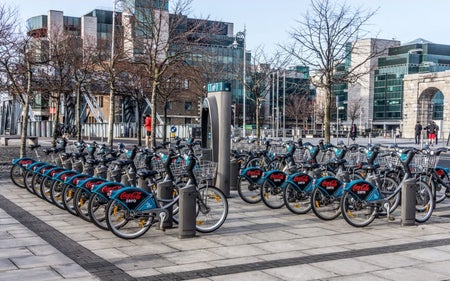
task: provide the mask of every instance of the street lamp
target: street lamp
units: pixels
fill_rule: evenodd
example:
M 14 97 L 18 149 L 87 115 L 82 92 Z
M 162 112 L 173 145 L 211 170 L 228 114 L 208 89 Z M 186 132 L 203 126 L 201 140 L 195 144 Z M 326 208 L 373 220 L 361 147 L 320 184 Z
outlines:
M 235 41 L 233 42 L 233 46 L 237 47 L 238 45 L 237 39 L 238 40 L 239 39 L 243 41 L 243 78 L 242 76 L 243 84 L 243 135 L 245 138 L 246 134 L 246 84 L 246 28 L 244 25 L 244 31 L 236 33 L 235 37 Z

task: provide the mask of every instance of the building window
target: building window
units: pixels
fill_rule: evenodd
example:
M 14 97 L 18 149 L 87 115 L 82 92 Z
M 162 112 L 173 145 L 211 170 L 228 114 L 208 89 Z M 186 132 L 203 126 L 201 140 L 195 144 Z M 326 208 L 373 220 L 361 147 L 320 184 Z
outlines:
M 166 109 L 168 110 L 172 110 L 173 108 L 173 103 L 170 101 L 169 100 L 166 104 Z
M 102 108 L 103 108 L 103 96 L 98 96 L 96 97 L 98 105 Z
M 185 110 L 188 111 L 192 110 L 193 109 L 192 104 L 192 102 L 188 101 L 186 102 L 185 103 Z
M 185 118 L 185 124 L 191 124 L 192 121 L 191 118 Z

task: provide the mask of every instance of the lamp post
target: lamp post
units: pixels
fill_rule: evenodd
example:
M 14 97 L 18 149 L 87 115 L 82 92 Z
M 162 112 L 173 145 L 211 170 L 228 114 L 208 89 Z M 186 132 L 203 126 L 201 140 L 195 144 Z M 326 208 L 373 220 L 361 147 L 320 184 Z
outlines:
M 237 40 L 239 39 L 242 40 L 243 44 L 243 75 L 242 79 L 243 89 L 243 134 L 244 138 L 246 135 L 246 83 L 246 28 L 244 25 L 244 30 L 241 32 L 237 32 L 235 36 L 235 39 L 232 45 L 237 48 L 238 44 Z

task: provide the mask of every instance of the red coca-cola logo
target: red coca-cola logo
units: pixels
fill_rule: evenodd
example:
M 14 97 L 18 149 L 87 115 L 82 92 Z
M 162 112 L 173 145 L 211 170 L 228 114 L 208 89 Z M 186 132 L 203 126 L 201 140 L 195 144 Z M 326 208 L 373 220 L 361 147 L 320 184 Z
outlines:
M 86 183 L 85 187 L 89 189 L 91 189 L 96 185 L 102 184 L 105 181 L 101 180 L 99 180 L 95 181 Z
M 120 189 L 123 186 L 106 186 L 101 188 L 101 192 L 106 194 L 111 192 L 111 191 Z
M 120 194 L 119 199 L 122 200 L 140 200 L 142 196 L 142 192 L 136 191 L 132 192 L 124 192 Z
M 34 162 L 33 160 L 20 160 L 19 163 L 19 165 L 25 166 L 30 164 Z
M 293 179 L 294 182 L 303 184 L 309 182 L 310 180 L 309 176 L 305 175 L 298 175 L 299 176 L 295 176 Z
M 333 179 L 331 180 L 324 180 L 321 182 L 321 186 L 328 189 L 329 188 L 334 188 L 338 187 L 339 184 L 337 180 Z
M 365 193 L 369 191 L 370 189 L 370 185 L 366 183 L 361 183 L 363 184 L 356 184 L 352 186 L 352 191 L 356 192 L 357 193 Z
M 82 177 L 78 178 L 75 178 L 73 181 L 73 182 L 76 186 L 80 181 L 87 179 L 89 177 Z
M 248 172 L 246 173 L 248 177 L 255 178 L 260 177 L 262 175 L 262 171 L 260 170 L 248 170 L 250 171 L 246 171 Z
M 446 172 L 442 169 L 436 169 L 436 172 L 438 176 L 443 176 L 445 173 Z
M 285 179 L 285 175 L 282 173 L 274 173 L 270 175 L 269 178 L 275 182 L 283 181 Z

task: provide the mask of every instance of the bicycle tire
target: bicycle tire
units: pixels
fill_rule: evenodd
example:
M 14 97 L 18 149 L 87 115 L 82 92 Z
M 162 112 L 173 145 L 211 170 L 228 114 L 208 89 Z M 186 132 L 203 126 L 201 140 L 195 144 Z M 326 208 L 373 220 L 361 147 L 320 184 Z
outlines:
M 436 203 L 440 203 L 444 201 L 447 198 L 446 193 L 446 187 L 438 182 L 432 182 L 436 187 L 435 186 L 436 194 Z M 443 182 L 450 182 L 450 176 L 447 174 L 445 174 L 440 177 Z
M 224 193 L 218 188 L 214 186 L 209 185 L 200 187 L 197 192 L 196 209 L 196 231 L 203 233 L 209 233 L 214 231 L 218 229 L 222 226 L 226 219 L 228 214 L 228 201 Z
M 107 205 L 106 210 L 106 220 L 109 230 L 118 237 L 124 239 L 135 239 L 145 234 L 149 230 L 153 223 L 154 217 L 149 214 L 146 216 L 141 216 L 137 217 L 132 215 L 126 207 L 122 203 L 115 200 L 110 200 Z
M 52 179 L 48 177 L 44 177 L 40 184 L 40 190 L 41 198 L 45 199 L 48 202 L 53 204 L 53 202 L 51 198 L 51 189 L 54 183 Z
M 379 180 L 381 180 L 381 181 L 378 186 L 380 192 L 383 198 L 385 198 L 393 194 L 394 193 L 398 186 L 396 179 L 389 176 L 385 176 Z M 401 191 L 399 191 L 396 195 L 389 200 L 390 209 L 390 213 L 394 212 L 399 205 L 401 200 Z
M 62 193 L 62 201 L 65 209 L 71 214 L 75 216 L 77 216 L 78 215 L 75 209 L 74 202 L 74 194 L 76 190 L 76 188 L 69 184 L 65 184 Z
M 311 195 L 311 207 L 314 214 L 319 218 L 326 221 L 333 220 L 340 216 L 341 212 L 340 203 L 340 199 L 333 196 L 331 196 L 327 193 L 316 187 L 313 191 Z
M 40 190 L 40 185 L 42 181 L 44 178 L 41 174 L 35 173 L 32 178 L 31 183 L 31 184 L 33 191 L 34 194 L 41 198 L 43 198 L 41 193 Z
M 290 183 L 288 183 L 283 191 L 283 200 L 288 210 L 295 214 L 304 214 L 308 213 L 311 209 L 311 199 L 310 194 L 304 191 L 300 190 Z
M 25 188 L 25 178 L 24 180 L 25 172 L 26 172 L 21 166 L 14 164 L 13 164 L 10 170 L 10 177 L 13 183 L 17 186 L 21 188 Z
M 107 230 L 109 229 L 106 220 L 106 208 L 109 200 L 107 200 L 102 196 L 99 195 L 95 193 L 92 193 L 88 204 L 88 214 L 92 223 L 93 223 L 98 227 L 102 229 Z
M 244 176 L 239 176 L 238 179 L 237 184 L 237 188 L 238 194 L 241 198 L 244 201 L 250 204 L 255 204 L 261 201 L 261 195 L 260 188 L 258 184 L 250 181 Z
M 34 194 L 34 189 L 32 187 L 32 179 L 34 175 L 34 172 L 30 170 L 25 171 L 24 180 L 25 187 L 30 193 Z
M 50 197 L 53 203 L 54 204 L 58 207 L 62 209 L 65 209 L 65 207 L 63 203 L 63 198 L 62 194 L 63 194 L 64 185 L 62 182 L 58 181 L 54 181 L 54 182 L 50 191 Z
M 372 205 L 368 204 L 364 201 L 351 192 L 345 191 L 341 199 L 341 213 L 346 222 L 355 227 L 364 227 L 368 225 L 373 222 L 376 216 L 376 207 Z
M 264 204 L 268 207 L 272 209 L 277 209 L 282 208 L 285 204 L 283 193 L 283 189 L 284 190 L 281 186 L 277 186 L 270 181 L 265 179 L 261 185 L 260 191 L 261 193 L 261 198 Z
M 79 217 L 86 221 L 91 222 L 91 220 L 89 216 L 88 208 L 90 197 L 90 192 L 89 192 L 82 188 L 79 188 L 75 191 L 73 200 L 74 204 L 74 207 L 76 212 Z
M 434 205 L 433 194 L 429 185 L 421 181 L 416 181 L 416 204 L 415 221 L 419 223 L 424 223 L 430 218 L 432 214 L 434 209 Z

